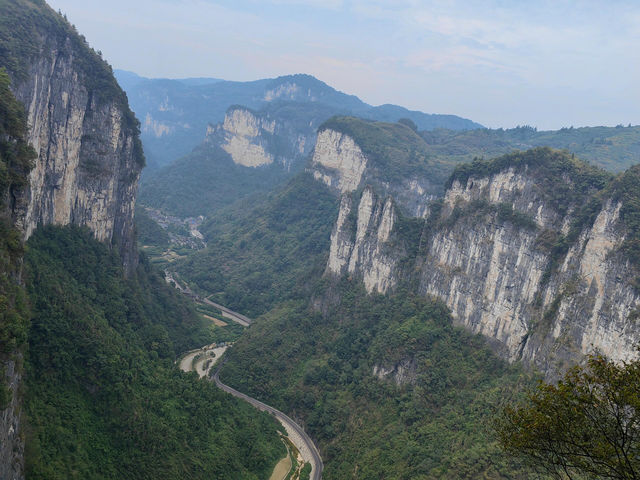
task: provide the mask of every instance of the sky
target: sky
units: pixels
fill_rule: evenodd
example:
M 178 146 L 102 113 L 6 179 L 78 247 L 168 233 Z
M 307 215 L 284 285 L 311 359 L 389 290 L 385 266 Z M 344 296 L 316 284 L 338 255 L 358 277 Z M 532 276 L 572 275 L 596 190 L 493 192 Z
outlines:
M 62 12 L 114 68 L 129 70 L 151 78 L 211 77 L 243 81 L 307 72 L 334 87 L 374 105 L 391 103 L 430 113 L 456 114 L 493 128 L 529 125 L 542 129 L 580 126 L 640 124 L 640 1 L 634 0 L 521 0 L 183 0 L 47 0 L 52 7 Z

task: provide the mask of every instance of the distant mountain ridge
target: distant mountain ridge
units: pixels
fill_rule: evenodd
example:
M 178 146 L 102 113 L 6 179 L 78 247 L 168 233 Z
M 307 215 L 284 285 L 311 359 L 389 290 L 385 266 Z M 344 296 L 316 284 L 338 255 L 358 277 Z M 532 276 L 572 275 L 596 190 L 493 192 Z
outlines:
M 171 80 L 165 79 L 148 79 L 123 70 L 116 70 L 115 75 L 122 87 L 127 93 L 131 106 L 142 123 L 142 139 L 150 166 L 162 166 L 188 153 L 201 142 L 205 135 L 208 124 L 222 122 L 228 108 L 233 105 L 241 105 L 258 111 L 275 102 L 291 102 L 323 106 L 325 120 L 334 115 L 352 115 L 372 120 L 387 121 L 396 121 L 402 118 L 409 118 L 422 130 L 445 128 L 453 130 L 466 130 L 482 128 L 478 123 L 453 115 L 428 114 L 393 105 L 371 106 L 354 95 L 349 95 L 339 91 L 310 75 L 298 74 L 246 82 L 238 82 L 204 78 Z

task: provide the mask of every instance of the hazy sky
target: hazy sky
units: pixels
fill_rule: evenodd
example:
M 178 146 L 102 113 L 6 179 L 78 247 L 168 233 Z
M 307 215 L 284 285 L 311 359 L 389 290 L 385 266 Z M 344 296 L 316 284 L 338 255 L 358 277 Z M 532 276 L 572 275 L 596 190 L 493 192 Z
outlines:
M 345 92 L 354 94 L 371 104 L 392 103 L 431 113 L 454 113 L 493 127 L 509 127 L 526 123 L 542 129 L 589 125 L 640 124 L 640 1 L 487 0 L 481 1 L 373 0 L 48 0 L 52 7 L 62 11 L 115 68 L 130 70 L 145 76 L 173 78 L 203 76 L 237 80 L 250 80 L 294 73 L 308 73 Z

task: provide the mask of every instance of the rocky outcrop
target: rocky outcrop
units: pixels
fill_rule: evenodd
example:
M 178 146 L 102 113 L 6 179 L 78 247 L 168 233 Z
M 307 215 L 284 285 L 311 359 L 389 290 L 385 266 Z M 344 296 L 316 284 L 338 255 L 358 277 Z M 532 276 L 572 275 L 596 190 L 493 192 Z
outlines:
M 340 276 L 346 273 L 361 277 L 368 292 L 384 293 L 396 284 L 397 252 L 391 245 L 391 235 L 396 219 L 395 207 L 391 198 L 384 200 L 377 197 L 371 187 L 366 187 L 362 194 L 356 211 L 354 207 L 352 197 L 346 193 L 342 197 L 337 221 L 332 233 L 330 250 L 326 273 L 335 276 Z
M 488 177 L 471 177 L 463 184 L 455 182 L 445 197 L 445 206 L 470 204 L 471 199 L 478 198 L 477 190 L 486 192 L 480 197 L 489 205 L 508 204 L 530 214 L 537 227 L 523 226 L 494 212 L 478 218 L 472 214 L 465 215 L 452 225 L 439 228 L 431 240 L 427 257 L 421 262 L 420 291 L 443 299 L 451 309 L 455 320 L 474 332 L 481 333 L 495 342 L 510 360 L 520 359 L 537 366 L 547 373 L 562 370 L 585 354 L 600 352 L 617 361 L 628 360 L 636 355 L 635 345 L 640 339 L 640 325 L 630 317 L 640 304 L 640 296 L 630 281 L 633 277 L 629 261 L 619 251 L 625 232 L 619 217 L 621 205 L 610 200 L 605 202 L 592 225 L 587 225 L 563 258 L 560 252 L 551 252 L 543 246 L 544 236 L 557 238 L 568 232 L 572 214 L 562 217 L 554 207 L 539 197 L 539 190 L 534 178 L 510 169 Z M 450 218 L 452 210 L 446 207 L 444 219 Z M 560 268 L 552 267 L 561 260 Z
M 340 193 L 349 193 L 355 191 L 360 186 L 367 164 L 367 160 L 360 148 L 352 138 L 342 133 L 329 129 L 325 129 L 318 134 L 311 166 L 311 170 L 315 179 L 321 181 L 334 190 Z
M 629 360 L 637 355 L 636 345 L 640 339 L 640 294 L 634 282 L 638 270 L 623 249 L 628 231 L 621 217 L 626 201 L 611 194 L 599 181 L 598 172 L 571 171 L 571 163 L 561 166 L 565 173 L 556 178 L 546 162 L 569 161 L 564 155 L 542 150 L 536 153 L 545 159 L 540 165 L 525 162 L 491 171 L 454 178 L 440 202 L 433 205 L 417 247 L 409 256 L 393 212 L 393 200 L 378 201 L 373 187 L 365 187 L 356 213 L 351 197 L 344 194 L 332 237 L 326 273 L 335 276 L 346 275 L 362 279 L 368 292 L 384 293 L 394 289 L 401 277 L 413 277 L 419 293 L 442 299 L 451 310 L 455 322 L 473 332 L 484 335 L 499 353 L 511 361 L 522 360 L 552 377 L 583 358 L 585 354 L 599 352 L 617 361 Z M 376 375 L 388 376 L 393 368 L 379 366 Z M 332 179 L 345 178 L 339 168 Z M 588 208 L 595 209 L 593 214 L 584 216 Z
M 400 386 L 407 384 L 414 383 L 417 378 L 417 365 L 415 359 L 409 358 L 410 359 L 405 359 L 391 366 L 387 367 L 378 364 L 374 365 L 372 373 L 376 377 L 381 380 L 392 380 L 396 385 Z
M 21 288 L 22 250 L 16 245 L 21 237 L 26 241 L 38 226 L 50 224 L 87 226 L 97 239 L 113 246 L 120 254 L 126 273 L 133 273 L 138 259 L 133 219 L 138 179 L 145 160 L 138 137 L 139 124 L 127 106 L 126 97 L 117 85 L 110 68 L 74 29 L 43 2 L 25 1 L 0 3 L 0 16 L 12 19 L 13 25 L 3 22 L 0 67 L 6 68 L 11 81 L 11 93 L 23 105 L 26 116 L 26 132 L 21 140 L 30 144 L 36 152 L 30 173 L 16 182 L 14 171 L 7 184 L 6 167 L 14 168 L 15 158 L 2 158 L 3 186 L 0 217 L 5 235 L 15 235 L 15 239 L 5 239 L 10 250 L 1 252 L 3 316 L 7 316 L 16 300 L 6 293 Z M 0 381 L 4 411 L 0 411 L 0 479 L 24 479 L 24 431 L 21 420 L 21 366 L 23 340 L 8 331 L 9 344 L 0 347 Z
M 309 169 L 315 179 L 325 184 L 337 194 L 344 194 L 353 192 L 367 185 L 373 185 L 377 191 L 384 195 L 391 195 L 401 208 L 413 216 L 425 216 L 428 212 L 429 201 L 435 198 L 437 193 L 441 190 L 428 173 L 414 174 L 396 181 L 389 181 L 386 177 L 385 167 L 381 166 L 369 155 L 365 153 L 357 141 L 351 135 L 329 128 L 320 128 Z
M 78 40 L 60 32 L 42 32 L 38 44 L 41 53 L 25 64 L 25 76 L 14 77 L 12 88 L 16 97 L 24 104 L 27 115 L 29 141 L 36 150 L 38 157 L 29 177 L 29 186 L 15 204 L 15 221 L 27 239 L 38 225 L 54 224 L 61 225 L 73 224 L 88 226 L 99 240 L 115 245 L 119 251 L 126 269 L 131 272 L 137 262 L 133 218 L 138 179 L 144 160 L 138 138 L 138 124 L 128 108 L 125 97 L 111 76 L 112 84 L 104 85 L 93 78 L 80 66 L 88 62 L 87 58 L 104 68 L 109 68 L 84 45 L 84 50 L 78 48 Z
M 235 164 L 247 167 L 258 167 L 270 165 L 274 163 L 280 164 L 284 169 L 289 169 L 293 164 L 306 156 L 314 140 L 314 134 L 306 128 L 300 129 L 300 126 L 282 119 L 277 115 L 272 115 L 268 112 L 256 112 L 244 107 L 231 107 L 227 112 L 223 123 L 208 127 L 205 144 L 218 145 L 230 155 Z
M 248 167 L 256 167 L 273 163 L 273 155 L 267 152 L 264 138 L 264 134 L 273 135 L 275 128 L 275 122 L 258 117 L 248 110 L 242 109 L 233 109 L 228 112 L 222 125 L 218 126 L 218 130 L 224 137 L 221 147 L 232 156 L 234 163 Z M 217 133 L 215 127 L 212 131 L 208 129 L 208 135 Z
M 24 478 L 24 446 L 23 433 L 21 427 L 21 406 L 18 391 L 21 380 L 21 375 L 16 367 L 16 360 L 11 360 L 2 364 L 2 370 L 5 374 L 5 378 L 0 379 L 3 385 L 7 385 L 12 399 L 4 410 L 0 410 L 0 478 L 4 480 L 18 480 Z
M 144 122 L 142 127 L 142 131 L 147 134 L 154 136 L 156 138 L 161 138 L 172 134 L 175 128 L 153 118 L 149 112 L 145 117 Z

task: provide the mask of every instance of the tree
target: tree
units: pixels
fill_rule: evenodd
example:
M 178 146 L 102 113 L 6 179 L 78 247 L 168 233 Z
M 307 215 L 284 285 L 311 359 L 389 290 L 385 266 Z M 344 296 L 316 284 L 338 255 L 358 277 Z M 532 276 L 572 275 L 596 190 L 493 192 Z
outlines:
M 414 121 L 408 118 L 400 118 L 397 123 L 404 125 L 408 127 L 415 132 L 417 132 L 418 128 Z
M 572 368 L 556 386 L 542 382 L 519 404 L 507 407 L 496 422 L 496 429 L 500 444 L 506 452 L 523 457 L 556 478 L 582 478 L 635 479 L 640 478 L 640 360 L 617 364 L 600 355 L 589 356 L 586 366 Z

